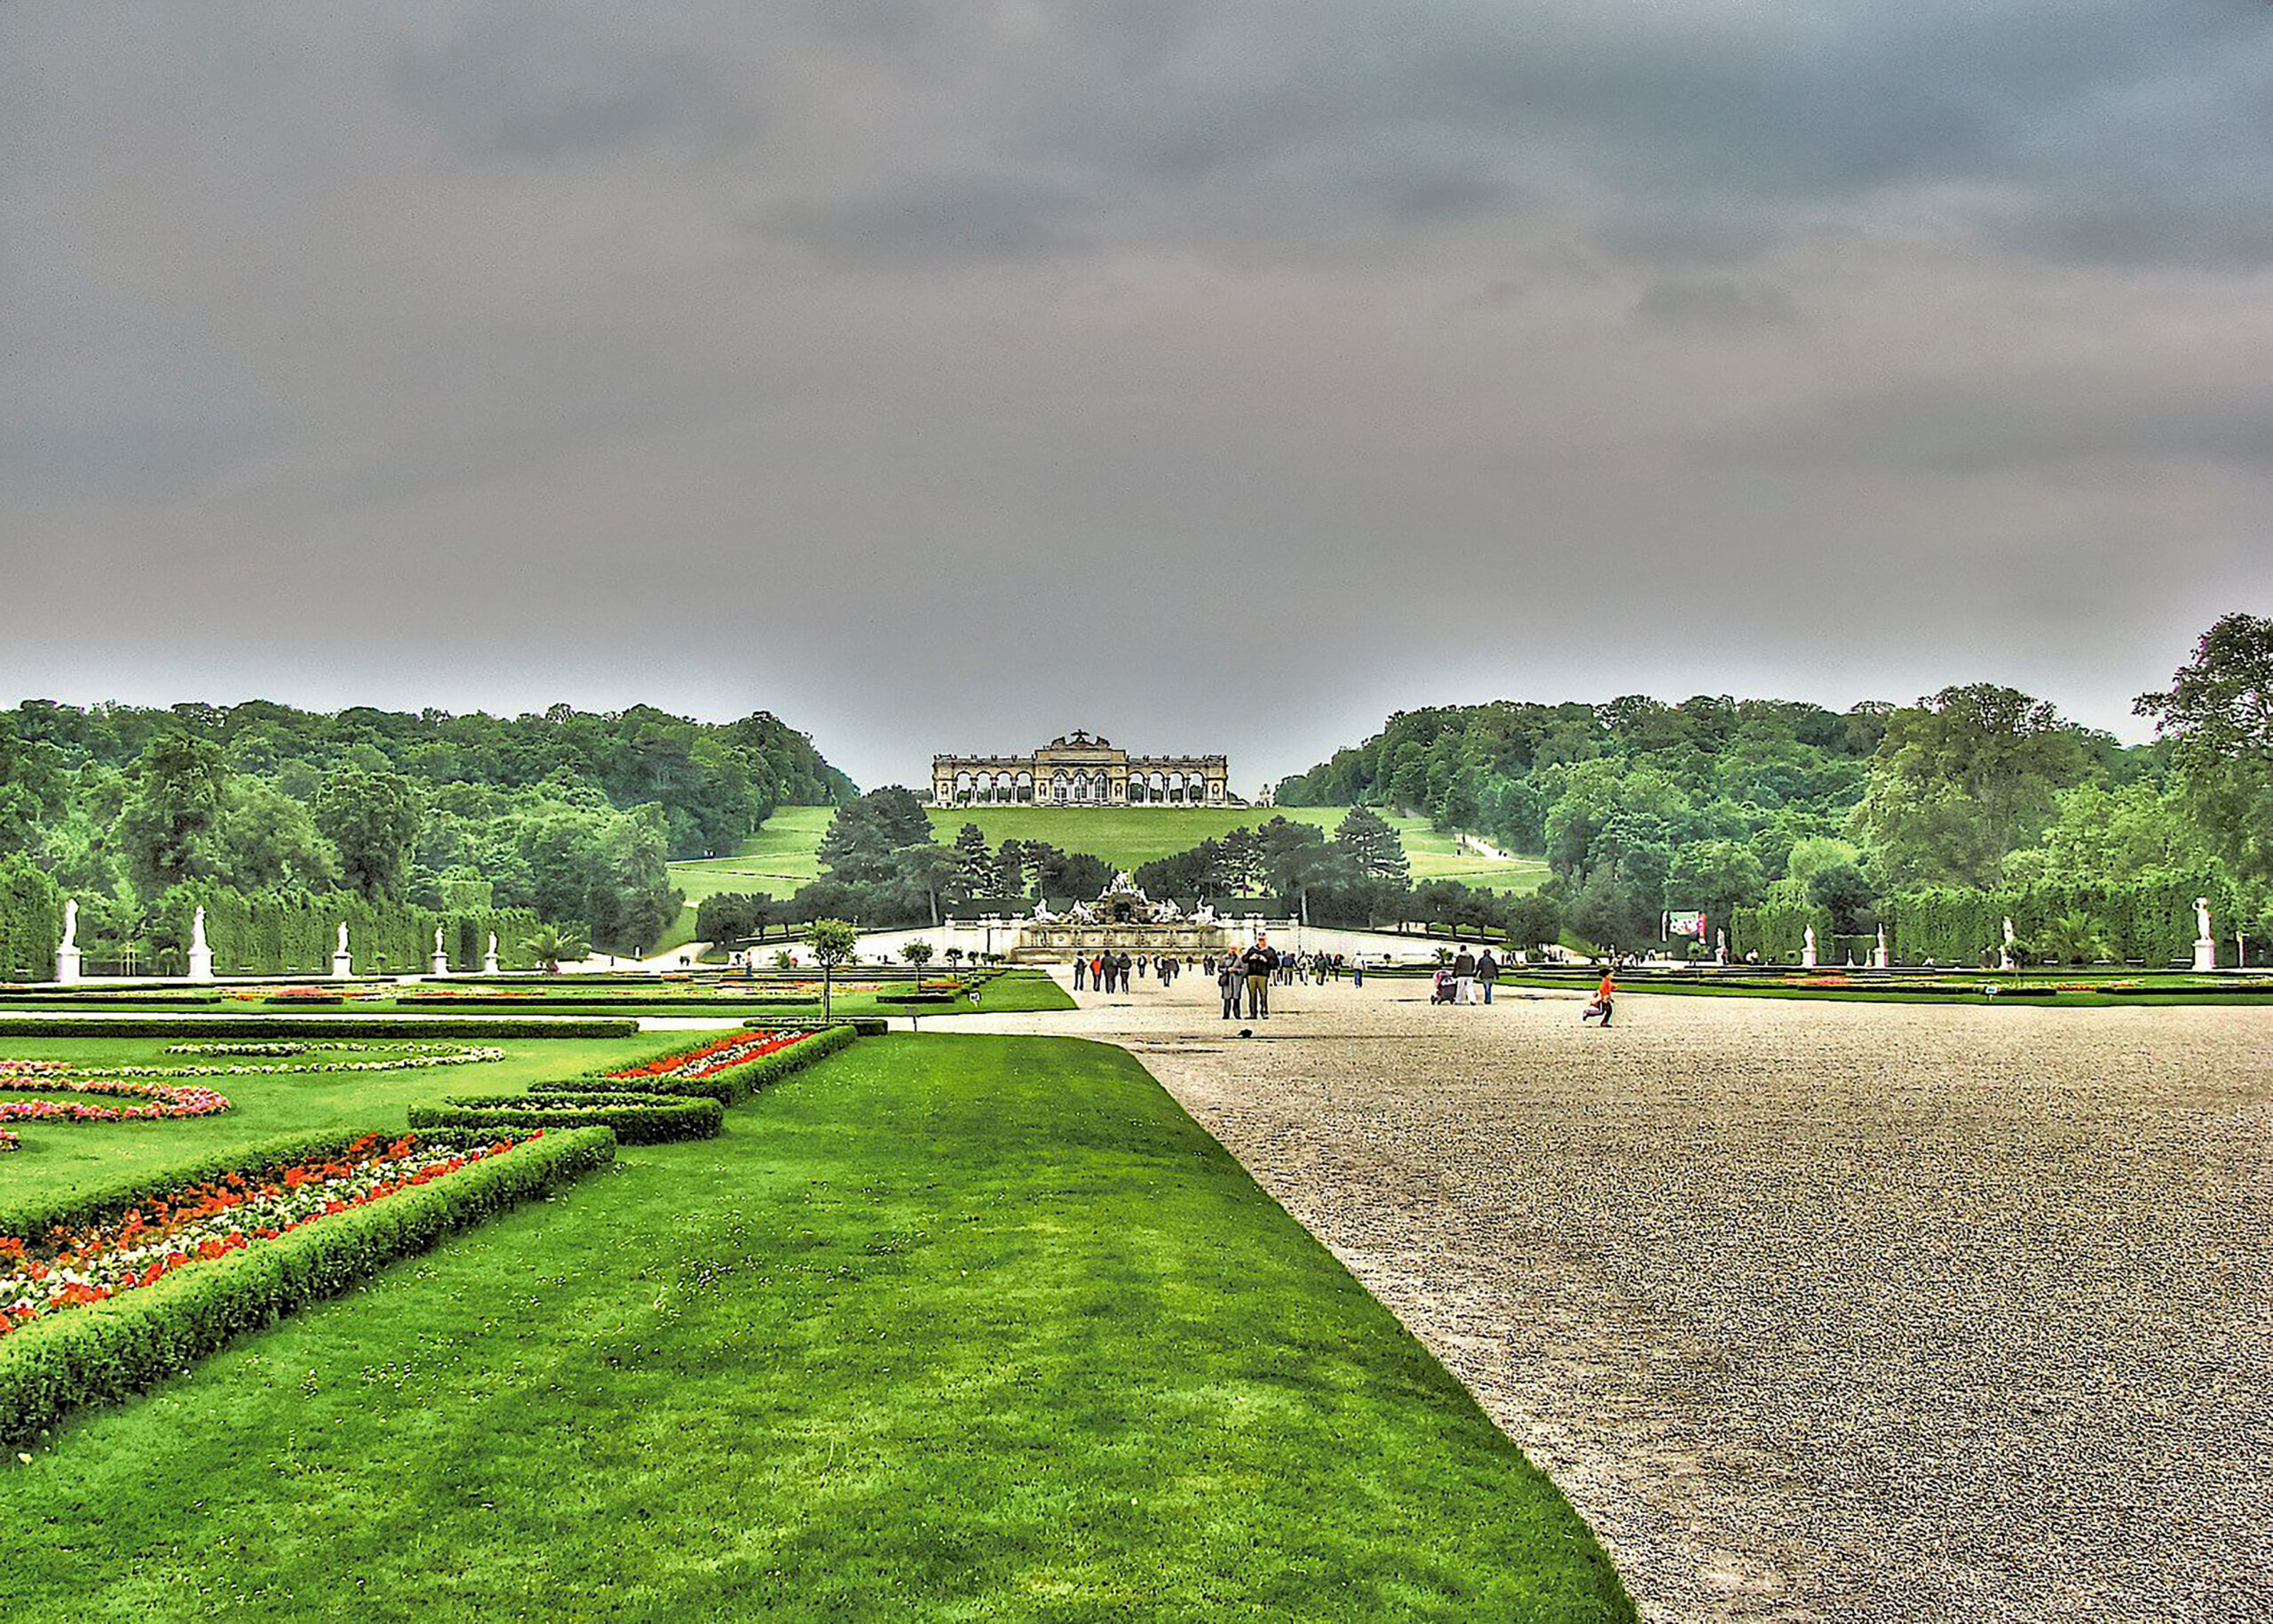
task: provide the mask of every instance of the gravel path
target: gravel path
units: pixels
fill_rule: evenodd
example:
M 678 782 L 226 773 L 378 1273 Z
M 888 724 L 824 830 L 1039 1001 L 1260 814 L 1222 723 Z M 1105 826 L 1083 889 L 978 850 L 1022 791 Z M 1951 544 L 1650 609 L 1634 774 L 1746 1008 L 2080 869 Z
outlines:
M 1443 1359 L 1590 1519 L 1651 1620 L 2273 1620 L 2273 1015 L 2248 1010 L 1934 1008 L 1628 995 L 1610 1034 L 1580 1026 L 1573 996 L 1517 993 L 1487 1010 L 1431 1010 L 1414 983 L 1277 990 L 1277 1018 L 1242 1041 L 1216 1018 L 1212 986 L 1196 978 L 1053 1014 L 959 1018 L 951 1030 L 1057 1031 L 1121 1041 Z

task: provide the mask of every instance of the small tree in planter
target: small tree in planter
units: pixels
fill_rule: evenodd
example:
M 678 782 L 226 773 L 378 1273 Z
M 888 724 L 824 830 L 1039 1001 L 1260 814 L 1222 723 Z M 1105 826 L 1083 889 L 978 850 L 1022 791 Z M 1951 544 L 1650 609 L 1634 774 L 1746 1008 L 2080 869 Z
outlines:
M 859 935 L 856 926 L 838 918 L 816 920 L 806 932 L 805 940 L 824 973 L 824 1023 L 832 1017 L 833 969 L 852 959 Z
M 901 957 L 920 973 L 923 967 L 932 958 L 933 949 L 931 944 L 923 940 L 915 940 L 907 943 L 901 948 Z

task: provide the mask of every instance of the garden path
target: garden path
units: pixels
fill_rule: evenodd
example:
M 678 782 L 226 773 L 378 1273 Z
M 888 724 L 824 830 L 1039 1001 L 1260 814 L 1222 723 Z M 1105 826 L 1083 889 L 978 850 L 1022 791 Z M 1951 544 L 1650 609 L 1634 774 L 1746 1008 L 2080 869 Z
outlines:
M 2273 1615 L 2273 1396 L 2261 1378 L 2273 1348 L 2273 1014 L 2211 1008 L 2073 1010 L 1627 996 L 1611 1033 L 1579 1026 L 1577 995 L 1510 988 L 1491 1009 L 1431 1009 L 1418 982 L 1273 989 L 1276 1017 L 1247 1040 L 1216 1018 L 1213 984 L 1192 977 L 1054 1013 L 959 1018 L 953 1029 L 1065 1033 L 1123 1044 L 1429 1344 L 1588 1516 L 1651 1620 L 2228 1620 Z

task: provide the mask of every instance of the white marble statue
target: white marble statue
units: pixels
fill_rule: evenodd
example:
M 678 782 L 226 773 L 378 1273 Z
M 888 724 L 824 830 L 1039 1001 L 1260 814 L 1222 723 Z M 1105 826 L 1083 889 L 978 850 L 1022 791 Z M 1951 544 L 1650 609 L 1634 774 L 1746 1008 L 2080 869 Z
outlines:
M 1048 907 L 1046 898 L 1038 895 L 1031 918 L 1032 923 L 1038 924 L 1054 923 L 1058 916 Z
M 194 911 L 192 937 L 189 950 L 192 955 L 210 952 L 206 932 L 206 909 L 200 904 Z
M 1216 922 L 1216 914 L 1212 905 L 1206 903 L 1203 899 L 1192 915 L 1193 923 L 1203 925 L 1214 925 Z
M 2008 948 L 2016 942 L 2016 933 L 2013 920 L 2008 915 L 2002 920 L 2002 940 Z
M 433 951 L 436 955 L 440 955 L 444 953 L 443 941 L 444 931 L 442 927 L 437 927 L 434 935 L 434 945 Z
M 495 960 L 498 953 L 498 938 L 493 930 L 487 936 L 486 956 Z
M 1810 969 L 1817 968 L 1818 950 L 1816 931 L 1811 923 L 1804 928 L 1802 967 Z
M 2198 972 L 2206 972 L 2216 970 L 2216 950 L 2207 899 L 2198 897 L 2196 906 L 2198 935 L 2193 948 L 2193 969 Z
M 1878 927 L 1876 934 L 1876 945 L 1872 963 L 1875 969 L 1884 970 L 1890 967 L 1889 951 L 1885 927 L 1882 923 Z
M 337 927 L 336 954 L 339 955 L 345 955 L 349 953 L 348 926 L 345 921 L 341 921 Z
M 1069 916 L 1073 923 L 1083 924 L 1092 924 L 1097 923 L 1097 913 L 1089 904 L 1078 901 L 1073 905 Z
M 76 950 L 75 935 L 79 907 L 75 899 L 67 899 L 65 906 L 63 936 L 60 945 L 60 949 L 67 952 Z
M 2198 923 L 2198 940 L 2207 941 L 2214 939 L 2211 915 L 2207 898 L 2198 897 L 2195 904 Z
M 1725 966 L 1728 963 L 1727 938 L 1725 929 L 1717 929 L 1715 932 L 1715 963 Z

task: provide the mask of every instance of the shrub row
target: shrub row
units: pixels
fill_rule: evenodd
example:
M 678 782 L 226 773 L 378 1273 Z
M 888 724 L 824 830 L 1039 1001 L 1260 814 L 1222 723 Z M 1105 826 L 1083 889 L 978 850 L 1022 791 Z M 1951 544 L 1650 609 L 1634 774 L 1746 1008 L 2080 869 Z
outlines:
M 408 1113 L 413 1129 L 457 1130 L 508 1129 L 519 1130 L 598 1127 L 612 1129 L 616 1139 L 626 1145 L 647 1145 L 717 1137 L 723 1124 L 724 1105 L 714 1098 L 622 1090 L 615 1091 L 549 1091 L 541 1095 L 449 1097 L 439 1105 L 413 1105 Z
M 652 998 L 643 999 L 632 994 L 564 994 L 489 993 L 462 994 L 405 992 L 394 1000 L 400 1008 L 454 1009 L 471 1013 L 501 1010 L 573 1010 L 653 1008 L 701 1013 L 705 1004 L 736 1008 L 792 1004 L 820 1005 L 818 994 L 807 999 L 737 995 L 725 993 L 691 996 L 655 987 Z
M 857 1035 L 850 1024 L 826 1027 L 790 1046 L 704 1078 L 648 1077 L 622 1080 L 608 1075 L 683 1053 L 694 1045 L 683 1042 L 634 1060 L 620 1062 L 582 1078 L 540 1081 L 529 1086 L 532 1093 L 569 1092 L 636 1088 L 638 1091 L 709 1098 L 726 1107 L 741 1104 L 762 1089 L 848 1046 Z
M 391 1264 L 611 1161 L 615 1153 L 615 1137 L 599 1129 L 557 1132 L 436 1180 L 334 1215 L 99 1303 L 34 1321 L 0 1338 L 0 1438 L 21 1440 L 45 1428 L 77 1405 L 123 1397 L 170 1376 L 247 1329 L 259 1328 L 307 1303 L 345 1290 Z M 198 1172 L 176 1169 L 168 1187 L 198 1181 Z
M 880 1016 L 838 1018 L 825 1024 L 818 1020 L 804 1021 L 761 1018 L 749 1019 L 742 1023 L 744 1028 L 788 1030 L 817 1030 L 825 1032 L 837 1026 L 848 1029 L 858 1036 L 883 1036 L 890 1030 L 888 1019 Z
M 497 1017 L 390 1018 L 383 1016 L 308 1017 L 263 1015 L 242 1018 L 214 1016 L 129 1017 L 118 1019 L 75 1018 L 65 1024 L 35 1014 L 0 1016 L 0 1037 L 200 1037 L 256 1038 L 280 1037 L 617 1038 L 636 1035 L 639 1030 L 637 1019 L 568 1017 L 538 1019 Z
M 27 1010 L 120 1010 L 123 1011 L 213 1010 L 222 1002 L 218 996 L 62 994 L 32 989 L 0 989 L 0 1005 Z

